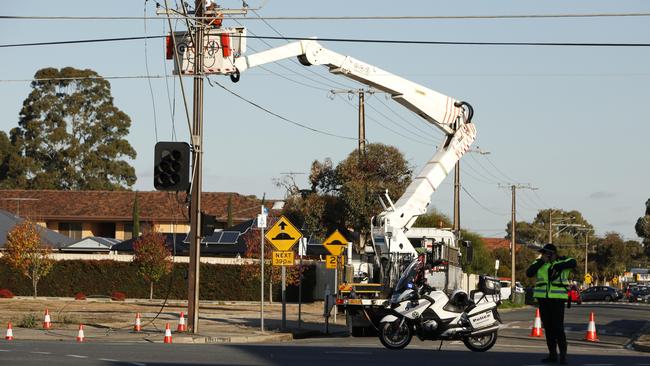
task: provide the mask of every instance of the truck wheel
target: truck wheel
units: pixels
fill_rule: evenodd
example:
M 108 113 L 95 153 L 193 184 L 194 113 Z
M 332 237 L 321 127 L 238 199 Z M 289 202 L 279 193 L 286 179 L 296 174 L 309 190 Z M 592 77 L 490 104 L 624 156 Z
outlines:
M 381 323 L 379 330 L 379 338 L 381 343 L 387 348 L 393 350 L 397 350 L 402 349 L 410 343 L 412 336 L 411 330 L 408 324 L 404 321 L 400 327 L 401 320 L 399 319 L 394 322 Z
M 488 350 L 493 347 L 496 342 L 497 338 L 497 331 L 487 334 L 471 337 L 471 336 L 463 338 L 463 342 L 468 349 L 475 352 L 484 352 Z

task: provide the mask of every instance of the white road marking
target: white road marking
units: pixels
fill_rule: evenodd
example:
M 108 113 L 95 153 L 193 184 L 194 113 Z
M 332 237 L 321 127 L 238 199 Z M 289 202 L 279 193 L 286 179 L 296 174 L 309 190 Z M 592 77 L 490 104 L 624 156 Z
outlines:
M 0 349 L 0 352 L 11 352 L 11 350 L 8 350 Z
M 132 365 L 139 366 L 146 366 L 146 363 L 133 362 L 129 363 Z
M 111 359 L 104 358 L 99 358 L 101 359 L 97 359 L 100 361 L 109 362 L 119 362 L 119 360 Z
M 70 354 L 66 355 L 67 357 L 78 358 L 84 359 L 89 357 L 87 356 L 79 355 L 75 355 Z
M 32 354 L 38 354 L 47 355 L 51 354 L 51 352 L 35 351 L 29 352 Z

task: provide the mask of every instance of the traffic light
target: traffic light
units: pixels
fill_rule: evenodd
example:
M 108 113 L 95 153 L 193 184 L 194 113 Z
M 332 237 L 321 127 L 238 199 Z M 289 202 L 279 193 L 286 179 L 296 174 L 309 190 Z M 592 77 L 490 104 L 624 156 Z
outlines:
M 201 224 L 200 237 L 205 238 L 203 237 L 209 236 L 213 234 L 215 229 L 216 229 L 216 216 L 204 214 L 206 213 L 202 212 L 201 213 Z
M 164 191 L 185 191 L 189 186 L 190 145 L 184 142 L 158 142 L 155 146 L 154 169 L 154 189 Z

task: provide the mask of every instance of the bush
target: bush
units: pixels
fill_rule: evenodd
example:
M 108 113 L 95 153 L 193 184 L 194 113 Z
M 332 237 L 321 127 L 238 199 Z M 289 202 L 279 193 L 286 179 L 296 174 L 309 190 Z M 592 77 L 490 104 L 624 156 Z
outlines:
M 27 328 L 36 328 L 38 323 L 37 319 L 37 315 L 33 313 L 29 313 L 24 315 L 18 324 L 18 327 Z
M 8 289 L 0 289 L 0 298 L 13 298 L 14 296 L 14 294 Z
M 75 300 L 86 300 L 86 295 L 82 292 L 77 292 L 75 295 Z
M 56 262 L 50 274 L 39 281 L 39 295 L 53 297 L 72 297 L 79 292 L 90 295 L 109 294 L 114 291 L 122 292 L 132 298 L 149 299 L 149 283 L 138 274 L 137 267 L 131 263 L 108 260 L 65 260 Z M 260 283 L 258 279 L 242 279 L 241 273 L 242 267 L 237 265 L 229 265 L 201 263 L 200 300 L 239 301 L 259 301 Z M 164 276 L 154 285 L 154 298 L 187 299 L 187 283 L 188 263 L 175 263 L 171 273 Z M 16 296 L 31 296 L 33 292 L 32 283 L 28 278 L 12 270 L 4 262 L 0 260 L 0 288 L 11 288 Z M 307 265 L 302 289 L 303 301 L 313 301 L 313 293 L 316 282 L 316 273 L 314 265 Z M 297 302 L 297 286 L 287 286 L 287 302 Z M 273 299 L 279 301 L 281 294 L 279 283 L 273 283 Z
M 126 298 L 126 294 L 122 292 L 118 291 L 113 291 L 111 294 L 111 300 L 116 301 L 124 301 Z

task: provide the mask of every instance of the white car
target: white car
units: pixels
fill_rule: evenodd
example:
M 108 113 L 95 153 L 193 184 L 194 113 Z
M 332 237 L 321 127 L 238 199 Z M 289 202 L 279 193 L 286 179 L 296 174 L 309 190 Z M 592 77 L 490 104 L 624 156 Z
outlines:
M 501 289 L 501 298 L 502 300 L 509 299 L 511 294 L 511 282 L 508 280 L 502 280 L 500 281 Z M 520 293 L 524 295 L 525 291 L 523 287 L 519 281 L 518 280 L 515 284 L 515 293 Z

